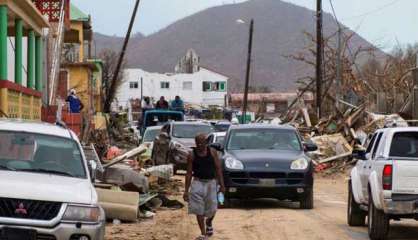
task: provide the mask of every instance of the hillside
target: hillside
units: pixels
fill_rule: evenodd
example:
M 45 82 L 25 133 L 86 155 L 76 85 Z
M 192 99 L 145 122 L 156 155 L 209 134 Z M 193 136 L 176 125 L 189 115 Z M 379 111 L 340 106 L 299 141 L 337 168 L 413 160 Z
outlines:
M 119 52 L 122 47 L 124 39 L 124 37 L 112 36 L 110 36 L 95 32 L 94 35 L 94 39 L 95 45 L 92 46 L 96 48 L 95 50 L 97 54 L 101 52 L 102 50 L 106 48 L 111 49 Z M 132 44 L 129 46 L 134 46 L 138 45 L 140 40 L 144 39 L 144 35 L 140 33 L 137 33 L 132 36 L 130 43 Z
M 194 48 L 201 57 L 201 64 L 235 78 L 231 83 L 231 89 L 238 92 L 242 87 L 245 70 L 246 56 L 246 51 L 248 40 L 248 27 L 244 24 L 237 24 L 236 19 L 242 19 L 248 22 L 251 18 L 255 18 L 254 49 L 253 62 L 252 83 L 261 86 L 265 86 L 278 90 L 284 90 L 295 89 L 295 80 L 315 71 L 304 64 L 284 58 L 283 56 L 293 54 L 305 48 L 308 43 L 303 32 L 315 33 L 315 12 L 303 7 L 278 0 L 252 0 L 239 4 L 225 5 L 208 9 L 178 21 L 156 33 L 141 39 L 132 41 L 127 56 L 129 67 L 138 67 L 148 71 L 159 72 L 172 72 L 177 60 L 184 55 L 187 49 Z M 324 14 L 324 32 L 325 36 L 335 32 L 337 28 L 331 14 Z M 353 49 L 359 46 L 368 47 L 372 45 L 356 34 L 352 39 Z

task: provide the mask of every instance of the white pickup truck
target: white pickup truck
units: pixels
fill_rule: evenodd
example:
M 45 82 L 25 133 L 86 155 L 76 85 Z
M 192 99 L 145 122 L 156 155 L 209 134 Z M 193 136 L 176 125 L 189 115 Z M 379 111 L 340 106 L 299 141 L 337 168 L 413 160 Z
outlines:
M 353 151 L 353 157 L 359 159 L 356 165 L 351 172 L 349 183 L 349 190 L 347 218 L 349 226 L 364 226 L 366 217 L 368 215 L 368 230 L 370 239 L 375 240 L 380 240 L 387 239 L 390 226 L 390 220 L 400 220 L 405 218 L 418 220 L 418 127 L 407 127 L 405 128 L 389 128 L 377 130 L 368 143 L 365 150 Z

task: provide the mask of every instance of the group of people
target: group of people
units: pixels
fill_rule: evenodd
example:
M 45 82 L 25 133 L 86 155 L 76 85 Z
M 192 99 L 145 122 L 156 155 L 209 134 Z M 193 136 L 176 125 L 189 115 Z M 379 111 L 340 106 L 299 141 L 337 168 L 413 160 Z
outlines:
M 172 101 L 171 104 L 166 100 L 164 96 L 161 96 L 159 100 L 154 104 L 152 103 L 150 98 L 148 97 L 144 97 L 144 100 L 142 104 L 142 108 L 143 110 L 156 109 L 164 109 L 168 110 L 168 109 L 177 111 L 181 111 L 184 112 L 184 103 L 180 96 L 176 96 L 175 98 L 176 99 Z

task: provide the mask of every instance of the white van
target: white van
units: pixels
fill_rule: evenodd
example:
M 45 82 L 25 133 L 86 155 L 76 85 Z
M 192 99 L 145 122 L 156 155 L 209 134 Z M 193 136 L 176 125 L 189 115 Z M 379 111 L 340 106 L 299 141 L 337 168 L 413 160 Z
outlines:
M 51 240 L 99 240 L 104 239 L 105 229 L 105 215 L 103 210 L 98 204 L 98 198 L 91 179 L 87 162 L 78 139 L 74 133 L 66 128 L 50 124 L 5 120 L 0 120 L 0 239 Z

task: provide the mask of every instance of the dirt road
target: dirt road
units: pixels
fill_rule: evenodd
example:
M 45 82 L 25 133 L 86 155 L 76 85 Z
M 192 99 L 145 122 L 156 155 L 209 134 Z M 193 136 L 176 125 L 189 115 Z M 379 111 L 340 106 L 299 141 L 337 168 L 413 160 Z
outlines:
M 217 240 L 300 240 L 304 239 L 315 240 L 364 240 L 368 239 L 366 227 L 351 228 L 346 223 L 346 183 L 343 178 L 333 179 L 317 178 L 315 188 L 315 210 L 298 210 L 298 204 L 268 200 L 234 202 L 233 209 L 223 209 L 219 211 L 215 223 L 216 235 L 210 239 Z M 187 215 L 186 209 L 180 210 L 161 210 L 153 220 L 147 220 L 137 224 L 109 226 L 107 230 L 107 240 L 125 240 L 129 239 L 160 240 L 166 239 L 179 240 L 193 240 L 198 234 L 198 228 L 193 217 Z M 407 240 L 418 239 L 418 224 L 414 221 L 392 223 L 391 234 L 391 239 Z

